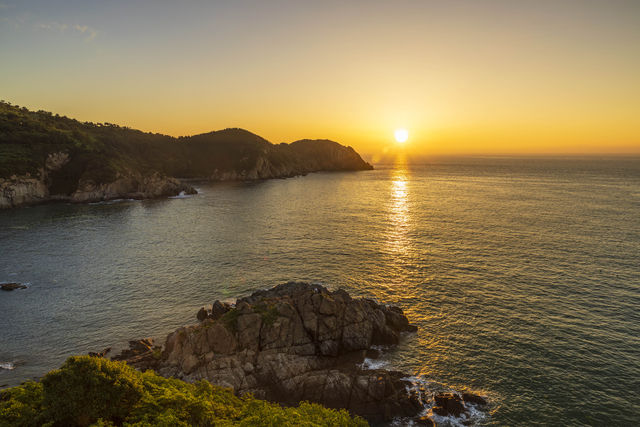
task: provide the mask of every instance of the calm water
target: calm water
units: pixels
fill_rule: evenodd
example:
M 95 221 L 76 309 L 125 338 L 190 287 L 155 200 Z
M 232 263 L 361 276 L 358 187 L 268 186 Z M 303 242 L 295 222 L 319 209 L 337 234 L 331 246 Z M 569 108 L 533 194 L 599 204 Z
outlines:
M 202 184 L 200 195 L 191 198 L 90 205 L 51 205 L 0 212 L 0 281 L 29 282 L 29 290 L 0 293 L 0 363 L 13 362 L 15 370 L 0 369 L 0 385 L 12 385 L 60 365 L 67 355 L 85 353 L 141 336 L 162 336 L 182 324 L 194 322 L 197 308 L 216 299 L 231 298 L 293 279 L 315 281 L 400 305 L 421 329 L 386 359 L 392 365 L 449 387 L 468 387 L 488 393 L 495 404 L 486 424 L 635 425 L 640 418 L 640 159 L 614 160 L 460 159 L 418 166 L 388 165 L 371 172 L 314 174 L 299 178 L 252 183 Z

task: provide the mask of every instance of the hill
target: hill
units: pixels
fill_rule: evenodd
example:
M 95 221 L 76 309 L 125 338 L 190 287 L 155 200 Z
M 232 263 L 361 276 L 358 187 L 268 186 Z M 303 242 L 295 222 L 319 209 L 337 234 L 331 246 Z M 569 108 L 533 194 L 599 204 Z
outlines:
M 291 143 L 273 144 L 261 137 L 243 129 L 228 129 L 192 136 L 175 138 L 170 136 L 144 132 L 108 123 L 82 122 L 45 111 L 32 111 L 0 101 L 0 208 L 17 206 L 53 200 L 67 200 L 76 202 L 95 201 L 119 198 L 140 198 L 157 197 L 194 192 L 192 188 L 175 178 L 226 180 L 249 180 L 288 177 L 319 171 L 347 171 L 373 169 L 353 149 L 328 140 L 304 140 Z

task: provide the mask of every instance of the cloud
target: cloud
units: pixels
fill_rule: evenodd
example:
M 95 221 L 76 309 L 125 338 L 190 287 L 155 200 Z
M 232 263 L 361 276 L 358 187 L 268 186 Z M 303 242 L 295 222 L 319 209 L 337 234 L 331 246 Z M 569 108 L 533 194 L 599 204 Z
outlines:
M 94 39 L 98 35 L 98 31 L 91 27 L 86 25 L 78 25 L 80 24 L 70 25 L 65 23 L 53 22 L 48 23 L 35 25 L 37 29 L 39 29 L 61 33 L 67 33 L 73 34 L 80 35 L 84 36 L 84 40 L 88 42 Z
M 50 22 L 52 23 L 43 24 L 39 24 L 36 26 L 38 29 L 42 29 L 47 30 L 58 32 L 65 32 L 69 27 L 68 25 L 55 22 Z
M 75 24 L 74 29 L 78 31 L 82 34 L 86 34 L 86 36 L 85 41 L 90 41 L 94 39 L 97 36 L 98 32 L 94 29 L 86 25 L 79 25 Z

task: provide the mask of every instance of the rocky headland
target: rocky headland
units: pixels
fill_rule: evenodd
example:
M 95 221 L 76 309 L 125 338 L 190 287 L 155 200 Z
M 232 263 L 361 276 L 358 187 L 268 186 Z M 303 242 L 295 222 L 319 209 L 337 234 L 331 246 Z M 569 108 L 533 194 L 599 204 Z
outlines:
M 373 422 L 387 422 L 399 418 L 433 425 L 432 415 L 466 417 L 470 410 L 488 404 L 483 397 L 470 393 L 434 393 L 414 384 L 407 374 L 392 370 L 364 368 L 363 361 L 397 345 L 405 334 L 417 331 L 400 308 L 382 304 L 370 299 L 352 297 L 344 290 L 331 291 L 320 285 L 291 282 L 241 298 L 233 305 L 217 302 L 197 312 L 198 324 L 182 327 L 168 335 L 163 346 L 155 346 L 152 339 L 130 341 L 130 348 L 113 359 L 126 361 L 140 370 L 152 369 L 164 377 L 175 377 L 190 382 L 205 379 L 216 385 L 231 387 L 237 395 L 250 393 L 259 398 L 295 406 L 301 401 L 317 402 L 330 408 L 344 408 Z
M 0 101 L 0 209 L 54 201 L 89 202 L 117 199 L 141 199 L 191 194 L 197 191 L 184 180 L 254 180 L 291 177 L 319 171 L 353 171 L 373 169 L 354 149 L 329 140 L 302 140 L 290 143 L 274 144 L 248 131 L 241 129 L 228 129 L 192 136 L 175 138 L 167 135 L 147 133 L 108 123 L 95 123 L 83 122 L 42 111 L 35 112 Z

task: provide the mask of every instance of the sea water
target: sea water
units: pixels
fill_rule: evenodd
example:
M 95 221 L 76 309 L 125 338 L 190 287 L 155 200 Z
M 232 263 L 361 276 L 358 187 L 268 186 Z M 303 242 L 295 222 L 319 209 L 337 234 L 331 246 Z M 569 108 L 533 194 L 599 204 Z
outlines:
M 28 289 L 0 293 L 0 386 L 11 386 L 60 366 L 67 356 L 125 344 L 128 339 L 155 336 L 161 338 L 177 327 L 194 322 L 199 306 L 240 296 L 290 280 L 312 281 L 400 306 L 420 330 L 371 365 L 396 368 L 434 387 L 474 390 L 490 397 L 491 410 L 476 423 L 492 425 L 634 425 L 640 421 L 640 199 L 640 158 L 457 158 L 410 165 L 399 162 L 356 173 L 318 173 L 291 179 L 241 183 L 200 183 L 198 196 L 146 201 L 124 201 L 85 205 L 56 204 L 0 211 L 0 282 L 28 283 Z

